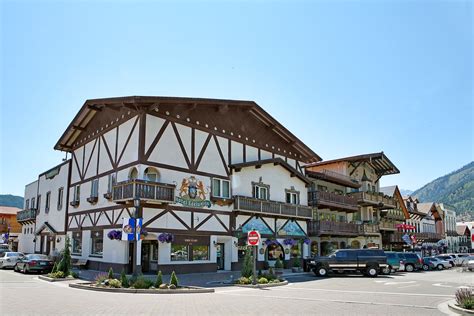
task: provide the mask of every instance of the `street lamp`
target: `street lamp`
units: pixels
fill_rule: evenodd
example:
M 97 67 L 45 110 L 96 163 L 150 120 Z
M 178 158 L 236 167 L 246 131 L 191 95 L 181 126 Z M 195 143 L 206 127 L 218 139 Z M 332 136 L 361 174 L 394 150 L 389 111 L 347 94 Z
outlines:
M 141 201 L 140 199 L 136 197 L 133 201 L 133 202 L 135 209 L 133 216 L 135 220 L 134 228 L 133 230 L 134 234 L 133 241 L 134 248 L 133 259 L 133 276 L 136 277 L 140 274 L 142 273 L 141 265 L 141 261 L 140 259 L 140 264 L 138 264 L 139 258 L 138 258 L 141 253 L 138 248 L 138 242 L 139 234 L 137 237 L 137 230 L 136 230 L 138 222 L 138 219 L 141 218 L 142 213 L 141 210 Z

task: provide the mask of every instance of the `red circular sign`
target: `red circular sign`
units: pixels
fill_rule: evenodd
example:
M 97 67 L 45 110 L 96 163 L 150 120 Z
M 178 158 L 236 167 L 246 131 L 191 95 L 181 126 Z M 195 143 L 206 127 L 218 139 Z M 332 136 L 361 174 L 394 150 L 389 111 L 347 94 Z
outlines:
M 260 236 L 259 232 L 255 231 L 252 231 L 248 232 L 248 239 L 247 241 L 248 245 L 255 246 L 257 246 L 259 244 L 260 240 Z

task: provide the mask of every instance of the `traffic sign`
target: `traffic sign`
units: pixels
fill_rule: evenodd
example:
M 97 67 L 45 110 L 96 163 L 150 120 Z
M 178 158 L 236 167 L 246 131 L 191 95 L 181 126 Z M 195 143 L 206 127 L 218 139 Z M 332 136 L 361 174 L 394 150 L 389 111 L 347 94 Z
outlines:
M 257 246 L 259 244 L 261 237 L 260 238 L 260 233 L 257 231 L 249 231 L 248 234 L 247 241 L 247 245 L 253 246 Z

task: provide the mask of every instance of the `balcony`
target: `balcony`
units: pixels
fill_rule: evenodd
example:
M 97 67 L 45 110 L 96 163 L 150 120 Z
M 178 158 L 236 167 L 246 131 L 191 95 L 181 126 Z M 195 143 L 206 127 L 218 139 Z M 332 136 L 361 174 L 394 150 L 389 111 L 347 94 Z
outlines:
M 359 227 L 360 234 L 367 235 L 375 234 L 379 234 L 380 232 L 379 224 L 375 224 L 365 223 L 364 224 L 360 224 Z
M 22 223 L 35 222 L 36 218 L 36 209 L 29 209 L 27 210 L 23 210 L 18 212 L 16 216 L 17 220 L 17 222 Z
M 397 209 L 390 209 L 382 211 L 381 212 L 381 216 L 385 219 L 392 220 L 405 221 L 405 218 L 404 214 L 401 210 Z
M 379 223 L 379 228 L 380 230 L 384 230 L 397 231 L 398 230 L 396 226 L 399 223 L 392 221 L 386 221 L 384 220 Z
M 301 205 L 291 204 L 274 201 L 266 200 L 262 200 L 254 198 L 241 196 L 234 196 L 234 209 L 237 211 L 252 213 L 274 215 L 288 217 L 296 217 L 306 219 L 312 219 L 312 211 L 311 207 Z
M 138 198 L 144 200 L 149 203 L 173 203 L 175 199 L 175 185 L 134 179 L 117 183 L 113 186 L 112 199 L 115 203 L 124 203 Z
M 396 208 L 396 200 L 392 197 L 386 196 L 381 193 L 375 192 L 353 192 L 348 194 L 353 197 L 357 200 L 360 205 L 365 206 L 371 206 L 384 209 L 391 208 L 391 209 Z
M 413 235 L 416 237 L 417 242 L 436 242 L 443 239 L 443 237 L 441 234 L 429 232 L 420 232 L 416 233 L 410 232 L 401 232 L 397 231 L 391 236 L 390 237 L 390 242 L 395 243 L 406 243 L 402 240 L 402 236 L 406 234 Z
M 319 179 L 325 181 L 342 185 L 354 188 L 360 188 L 361 184 L 356 180 L 350 177 L 337 172 L 332 171 L 324 169 L 323 170 L 315 171 L 307 171 L 306 174 L 311 178 Z
M 359 236 L 359 225 L 354 223 L 337 222 L 327 221 L 312 221 L 308 226 L 308 232 L 310 236 L 332 235 L 333 236 Z
M 308 204 L 314 206 L 322 208 L 327 208 L 336 210 L 340 210 L 348 212 L 354 212 L 358 211 L 358 207 L 357 200 L 350 196 L 342 195 L 331 192 L 316 191 L 308 192 Z

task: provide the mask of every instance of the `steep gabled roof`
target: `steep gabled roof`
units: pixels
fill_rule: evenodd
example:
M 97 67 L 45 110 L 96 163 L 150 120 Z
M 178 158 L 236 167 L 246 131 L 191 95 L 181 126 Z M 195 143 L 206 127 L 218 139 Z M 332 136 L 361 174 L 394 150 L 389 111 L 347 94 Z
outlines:
M 394 186 L 380 187 L 379 192 L 381 192 L 386 195 L 393 197 L 397 199 L 404 213 L 405 217 L 405 219 L 409 219 L 410 217 L 409 211 L 405 203 L 404 198 L 403 198 L 397 185 L 392 185 Z
M 308 163 L 320 161 L 320 157 L 287 129 L 264 110 L 256 103 L 252 101 L 194 98 L 149 96 L 129 96 L 123 97 L 96 99 L 87 100 L 67 128 L 56 144 L 54 149 L 71 152 L 78 139 L 84 138 L 84 132 L 95 119 L 107 111 L 121 111 L 124 107 L 134 111 L 151 111 L 159 109 L 161 113 L 180 118 L 185 122 L 187 117 L 197 117 L 192 121 L 188 121 L 190 126 L 196 122 L 196 128 L 202 129 L 205 121 L 209 121 L 218 132 L 225 130 L 238 132 L 251 137 L 261 148 L 267 146 L 269 151 L 276 152 L 277 148 L 270 149 L 276 139 L 281 149 L 280 154 Z M 291 151 L 291 155 L 283 153 Z

